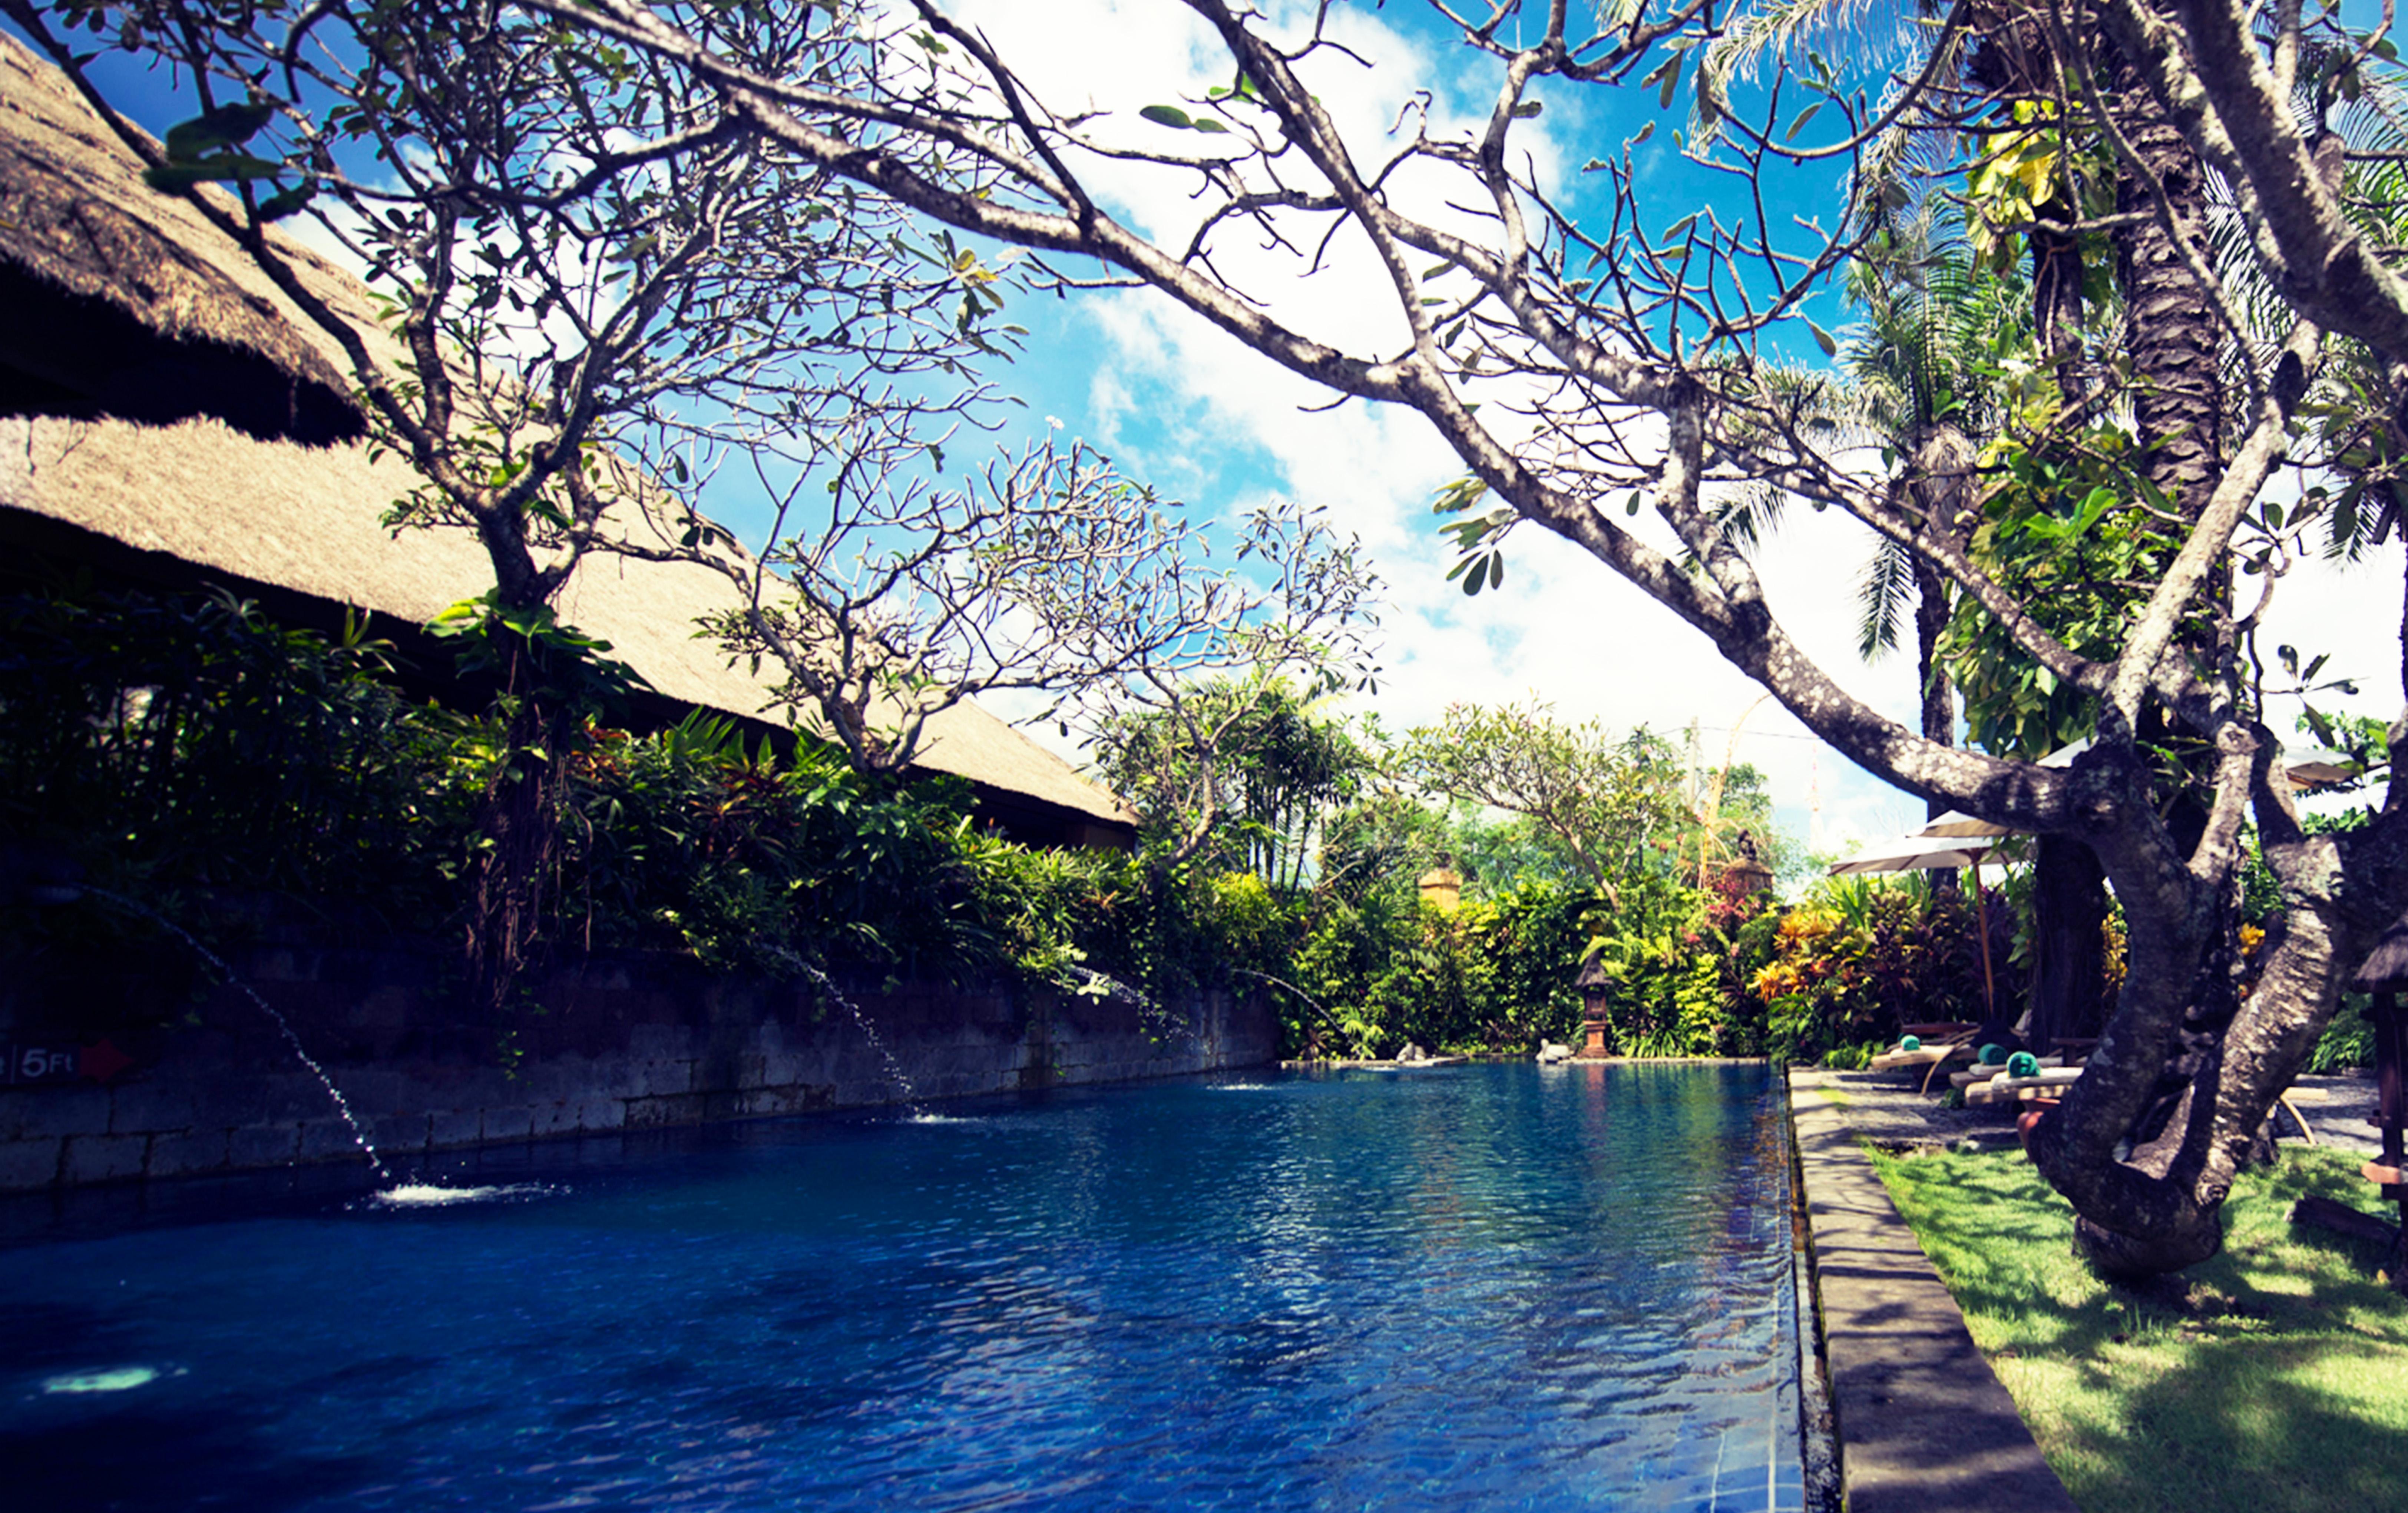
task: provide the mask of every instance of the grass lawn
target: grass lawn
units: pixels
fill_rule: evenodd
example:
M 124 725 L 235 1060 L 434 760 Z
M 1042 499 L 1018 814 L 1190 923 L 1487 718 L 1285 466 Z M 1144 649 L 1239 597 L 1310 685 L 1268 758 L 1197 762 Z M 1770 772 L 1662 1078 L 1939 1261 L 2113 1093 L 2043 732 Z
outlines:
M 2018 1151 L 1873 1158 L 1877 1171 L 1962 1308 L 1972 1335 L 2012 1393 L 2044 1454 L 2086 1513 L 2400 1513 L 2408 1507 L 2408 1302 L 2372 1278 L 2370 1247 L 2286 1222 L 2292 1202 L 2313 1192 L 2373 1211 L 2376 1191 L 2356 1175 L 2359 1158 L 2286 1147 L 2280 1167 L 2245 1176 L 2228 1203 L 2223 1253 L 2148 1296 L 2109 1286 L 2071 1253 L 2072 1211 Z

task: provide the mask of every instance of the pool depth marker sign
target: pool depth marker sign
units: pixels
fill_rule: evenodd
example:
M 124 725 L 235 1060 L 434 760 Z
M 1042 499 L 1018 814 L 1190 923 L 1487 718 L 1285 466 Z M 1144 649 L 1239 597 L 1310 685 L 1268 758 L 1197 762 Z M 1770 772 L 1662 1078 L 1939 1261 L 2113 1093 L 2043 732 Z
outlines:
M 0 1086 L 59 1084 L 86 1079 L 104 1084 L 133 1064 L 133 1061 L 106 1037 L 94 1045 L 79 1047 L 0 1045 Z

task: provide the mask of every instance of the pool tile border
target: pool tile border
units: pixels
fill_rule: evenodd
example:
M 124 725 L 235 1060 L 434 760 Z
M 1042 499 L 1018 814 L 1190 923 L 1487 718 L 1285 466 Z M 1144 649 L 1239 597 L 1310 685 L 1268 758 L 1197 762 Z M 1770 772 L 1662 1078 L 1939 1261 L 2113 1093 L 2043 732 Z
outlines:
M 2014 1402 L 1971 1340 L 1956 1305 L 1890 1200 L 1840 1112 L 1810 1080 L 1793 1076 L 1790 1085 L 1794 1135 L 1804 1186 L 1832 1410 L 1840 1441 L 1842 1492 L 1847 1513 L 2076 1513 L 2076 1505 L 2042 1456 Z

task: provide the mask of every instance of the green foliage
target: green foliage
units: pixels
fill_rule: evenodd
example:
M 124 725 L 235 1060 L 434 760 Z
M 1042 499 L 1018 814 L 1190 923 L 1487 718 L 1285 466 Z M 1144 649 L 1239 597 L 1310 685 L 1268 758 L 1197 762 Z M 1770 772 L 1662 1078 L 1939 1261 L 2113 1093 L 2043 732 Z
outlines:
M 1024 980 L 1074 988 L 1086 986 L 1082 968 L 1142 978 L 1141 953 L 1134 949 L 1151 914 L 1144 873 L 1127 853 L 1108 850 L 1028 848 L 964 827 L 955 834 L 958 852 L 970 876 L 979 918 L 992 937 L 996 959 Z
M 1770 943 L 1769 960 L 1755 972 L 1748 986 L 1767 1008 L 1766 1050 L 1779 1060 L 1809 1063 L 1895 1035 L 1900 1022 L 1984 1019 L 1984 991 L 1971 901 L 1960 891 L 1942 892 L 1921 878 L 1910 879 L 1836 878 L 1782 918 Z
M 630 667 L 610 658 L 611 644 L 562 624 L 550 605 L 516 607 L 503 604 L 496 591 L 456 603 L 437 615 L 426 629 L 452 648 L 457 667 L 466 678 L 493 685 L 498 713 L 507 719 L 522 702 L 533 704 L 552 719 L 573 726 L 611 712 L 649 685 Z
M 253 184 L 277 180 L 289 171 L 298 174 L 298 182 L 291 189 L 276 183 L 275 192 L 257 205 L 257 220 L 269 222 L 296 213 L 314 198 L 320 186 L 317 177 L 290 168 L 285 162 L 263 158 L 240 150 L 275 118 L 275 107 L 267 101 L 223 105 L 170 128 L 164 142 L 165 162 L 145 170 L 144 178 L 151 188 L 169 193 L 183 192 L 207 181 L 231 182 L 248 193 Z
M 1305 889 L 1287 850 L 1267 870 L 1245 833 L 1224 854 L 1168 867 L 1128 853 L 1032 849 L 978 831 L 958 780 L 908 783 L 854 769 L 832 747 L 749 735 L 730 718 L 699 714 L 648 735 L 595 721 L 621 693 L 596 647 L 538 614 L 516 623 L 472 604 L 446 620 L 465 666 L 585 718 L 542 750 L 510 739 L 508 698 L 475 718 L 405 699 L 394 687 L 389 649 L 353 631 L 336 638 L 278 627 L 235 599 L 108 594 L 79 589 L 0 601 L 0 814 L 7 839 L 210 934 L 231 928 L 229 906 L 259 894 L 364 907 L 399 931 L 454 935 L 479 847 L 479 800 L 509 763 L 543 761 L 559 824 L 536 949 L 673 950 L 718 967 L 789 973 L 805 964 L 1101 991 L 1097 973 L 1163 1002 L 1197 988 L 1269 992 L 1282 1008 L 1293 1045 L 1334 1051 L 1518 1050 L 1579 1034 L 1578 968 L 1591 950 L 1612 963 L 1616 1041 L 1630 1054 L 1751 1054 L 1765 1046 L 1765 1013 L 1749 990 L 1778 922 L 1759 904 L 1698 892 L 1643 853 L 1610 905 L 1532 821 L 1381 793 L 1293 816 L 1286 835 L 1326 834 L 1321 878 Z M 1425 904 L 1415 884 L 1431 864 L 1460 858 L 1478 878 L 1457 908 Z M 1303 727 L 1272 770 L 1292 775 L 1353 737 Z M 1270 707 L 1273 723 L 1309 719 L 1293 701 Z
M 1605 1010 L 1614 1049 L 1631 1056 L 1747 1055 L 1764 1051 L 1765 1017 L 1744 991 L 1756 966 L 1760 965 L 1777 919 L 1756 898 L 1729 902 L 1663 878 L 1642 888 L 1626 889 L 1618 906 L 1591 915 L 1596 929 L 1585 954 L 1600 964 L 1610 983 Z
M 1430 793 L 1525 817 L 1577 877 L 1608 893 L 1661 864 L 1695 821 L 1680 792 L 1686 777 L 1667 742 L 1642 729 L 1617 739 L 1596 721 L 1572 726 L 1557 720 L 1545 705 L 1488 707 L 1460 704 L 1449 707 L 1440 723 L 1411 732 L 1396 754 L 1400 774 Z
M 2375 1046 L 2372 1021 L 2370 1017 L 2371 996 L 2361 992 L 2344 992 L 2303 1069 L 2316 1075 L 2372 1067 L 2374 1063 Z
M 766 739 L 750 751 L 731 721 L 698 715 L 650 738 L 604 730 L 572 762 L 566 796 L 557 925 L 581 945 L 681 949 L 713 964 L 779 968 L 797 956 L 946 975 L 996 949 L 978 914 L 976 878 L 953 842 L 968 823 L 968 793 L 955 782 L 898 789 L 863 777 L 829 749 L 805 742 L 781 759 Z
M 2103 424 L 2038 448 L 2011 434 L 1990 444 L 1984 461 L 1998 476 L 1971 542 L 1971 555 L 2071 650 L 2111 662 L 2146 600 L 2145 587 L 2161 578 L 2182 543 L 2172 507 L 2137 468 L 2134 442 L 2119 426 Z M 2090 732 L 2096 719 L 2087 698 L 2024 654 L 1972 600 L 1961 599 L 1942 643 L 1942 654 L 1963 696 L 1970 741 L 1992 751 L 2036 758 Z
M 2364 788 L 2389 772 L 2388 734 L 2383 721 L 2372 717 L 2328 716 L 2311 707 L 2300 717 L 2300 725 L 2343 759 L 2342 764 L 2353 775 L 2339 786 L 2339 791 L 2347 792 Z M 2372 813 L 2372 806 L 2352 812 L 2358 818 L 2341 821 L 2344 825 L 2365 821 Z M 2311 662 L 2308 676 L 2313 677 L 2317 664 Z M 2313 816 L 2308 821 L 2313 828 L 2316 821 Z
M 1142 708 L 1109 722 L 1099 735 L 1096 762 L 1104 779 L 1134 805 L 1144 819 L 1148 844 L 1167 855 L 1185 849 L 1182 859 L 1219 870 L 1251 869 L 1271 885 L 1291 890 L 1302 885 L 1317 827 L 1329 809 L 1354 797 L 1372 763 L 1344 721 L 1315 709 L 1314 700 L 1279 678 L 1224 679 L 1184 691 L 1169 707 Z
M 396 930 L 448 934 L 458 925 L 468 865 L 480 846 L 478 801 L 505 762 L 554 759 L 508 739 L 507 710 L 475 718 L 405 700 L 392 684 L 389 649 L 352 631 L 336 639 L 270 624 L 252 607 L 222 594 L 183 598 L 101 592 L 74 584 L 54 594 L 0 598 L 0 834 L 54 867 L 213 929 L 199 903 L 261 895 L 364 906 Z M 969 835 L 967 789 L 952 780 L 910 787 L 857 775 L 833 752 L 806 742 L 782 757 L 766 736 L 751 749 L 729 720 L 698 716 L 652 736 L 588 726 L 557 753 L 561 842 L 541 935 L 557 947 L 679 949 L 716 964 L 790 968 L 797 959 L 949 974 L 1001 963 L 1041 974 L 1070 934 L 1032 922 L 1068 881 L 987 923 L 978 865 L 1003 846 Z M 482 616 L 461 614 L 473 653 L 537 659 L 569 707 L 593 707 L 597 649 L 546 622 L 490 632 Z
M 2014 102 L 2000 123 L 2000 133 L 1985 141 L 1984 155 L 1967 173 L 1967 201 L 1974 211 L 1968 227 L 1971 246 L 1990 273 L 2006 273 L 2021 263 L 2023 238 L 2018 230 L 2042 221 L 2067 226 L 2108 214 L 2114 207 L 2114 163 L 2105 149 L 2095 141 L 2069 149 L 2066 136 L 2052 104 L 2028 99 Z M 2083 236 L 2085 267 L 2101 269 L 2107 238 L 2095 232 Z M 2069 179 L 2079 187 L 2069 193 Z
M 459 759 L 474 746 L 475 723 L 406 704 L 387 679 L 389 648 L 351 627 L 337 639 L 272 625 L 250 604 L 222 593 L 179 598 L 108 593 L 73 584 L 58 594 L 0 597 L 0 834 L 104 886 L 148 893 L 192 887 L 308 892 L 367 900 L 408 917 L 434 908 L 460 857 L 455 843 L 482 785 Z
M 1452 868 L 1461 877 L 1467 896 L 1484 896 L 1536 881 L 1579 887 L 1583 876 L 1563 846 L 1526 816 L 1500 815 L 1467 803 L 1429 804 L 1402 792 L 1390 790 L 1369 794 L 1328 816 L 1322 847 L 1322 885 L 1357 893 L 1382 878 L 1415 878 L 1435 868 Z
M 1396 1050 L 1408 1041 L 1448 1051 L 1527 1050 L 1541 1039 L 1570 1040 L 1580 1023 L 1580 1003 L 1573 982 L 1585 933 L 1582 921 L 1593 895 L 1558 883 L 1534 879 L 1446 910 L 1422 902 L 1405 885 L 1371 890 L 1353 898 L 1328 896 L 1295 951 L 1291 980 L 1316 1003 L 1291 1012 L 1291 1033 L 1299 1045 L 1317 1038 L 1326 1049 Z

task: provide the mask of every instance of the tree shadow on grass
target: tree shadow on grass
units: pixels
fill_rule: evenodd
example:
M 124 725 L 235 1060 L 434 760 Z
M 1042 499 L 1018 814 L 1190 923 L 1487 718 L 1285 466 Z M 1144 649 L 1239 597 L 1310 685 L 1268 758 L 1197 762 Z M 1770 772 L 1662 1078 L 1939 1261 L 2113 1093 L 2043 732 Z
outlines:
M 2291 1152 L 2276 1169 L 2247 1174 L 2235 1191 L 2223 1253 L 2186 1274 L 2139 1288 L 2109 1285 L 2072 1254 L 2071 1210 L 2018 1155 L 1928 1156 L 1885 1163 L 1884 1177 L 2062 1478 L 2087 1513 L 2390 1513 L 2408 1479 L 2408 1303 L 2373 1278 L 2366 1245 L 2288 1223 L 2290 1205 L 2311 1193 L 2364 1205 L 2354 1163 L 2327 1152 Z
M 2122 1392 L 2063 1405 L 2049 1459 L 2086 1513 L 2382 1513 L 2398 1507 L 2408 1480 L 2408 1406 L 2397 1389 L 2408 1377 L 2408 1349 L 2381 1342 L 2326 1337 L 2276 1340 L 2236 1338 L 2198 1344 L 2170 1369 L 2137 1355 L 2100 1363 L 2105 1373 L 2128 1375 Z
M 2086 1351 L 2114 1332 L 2117 1322 L 2104 1304 L 2105 1288 L 2072 1256 L 2072 1211 L 2019 1155 L 1927 1155 L 1875 1163 L 1895 1201 L 1986 1351 Z

